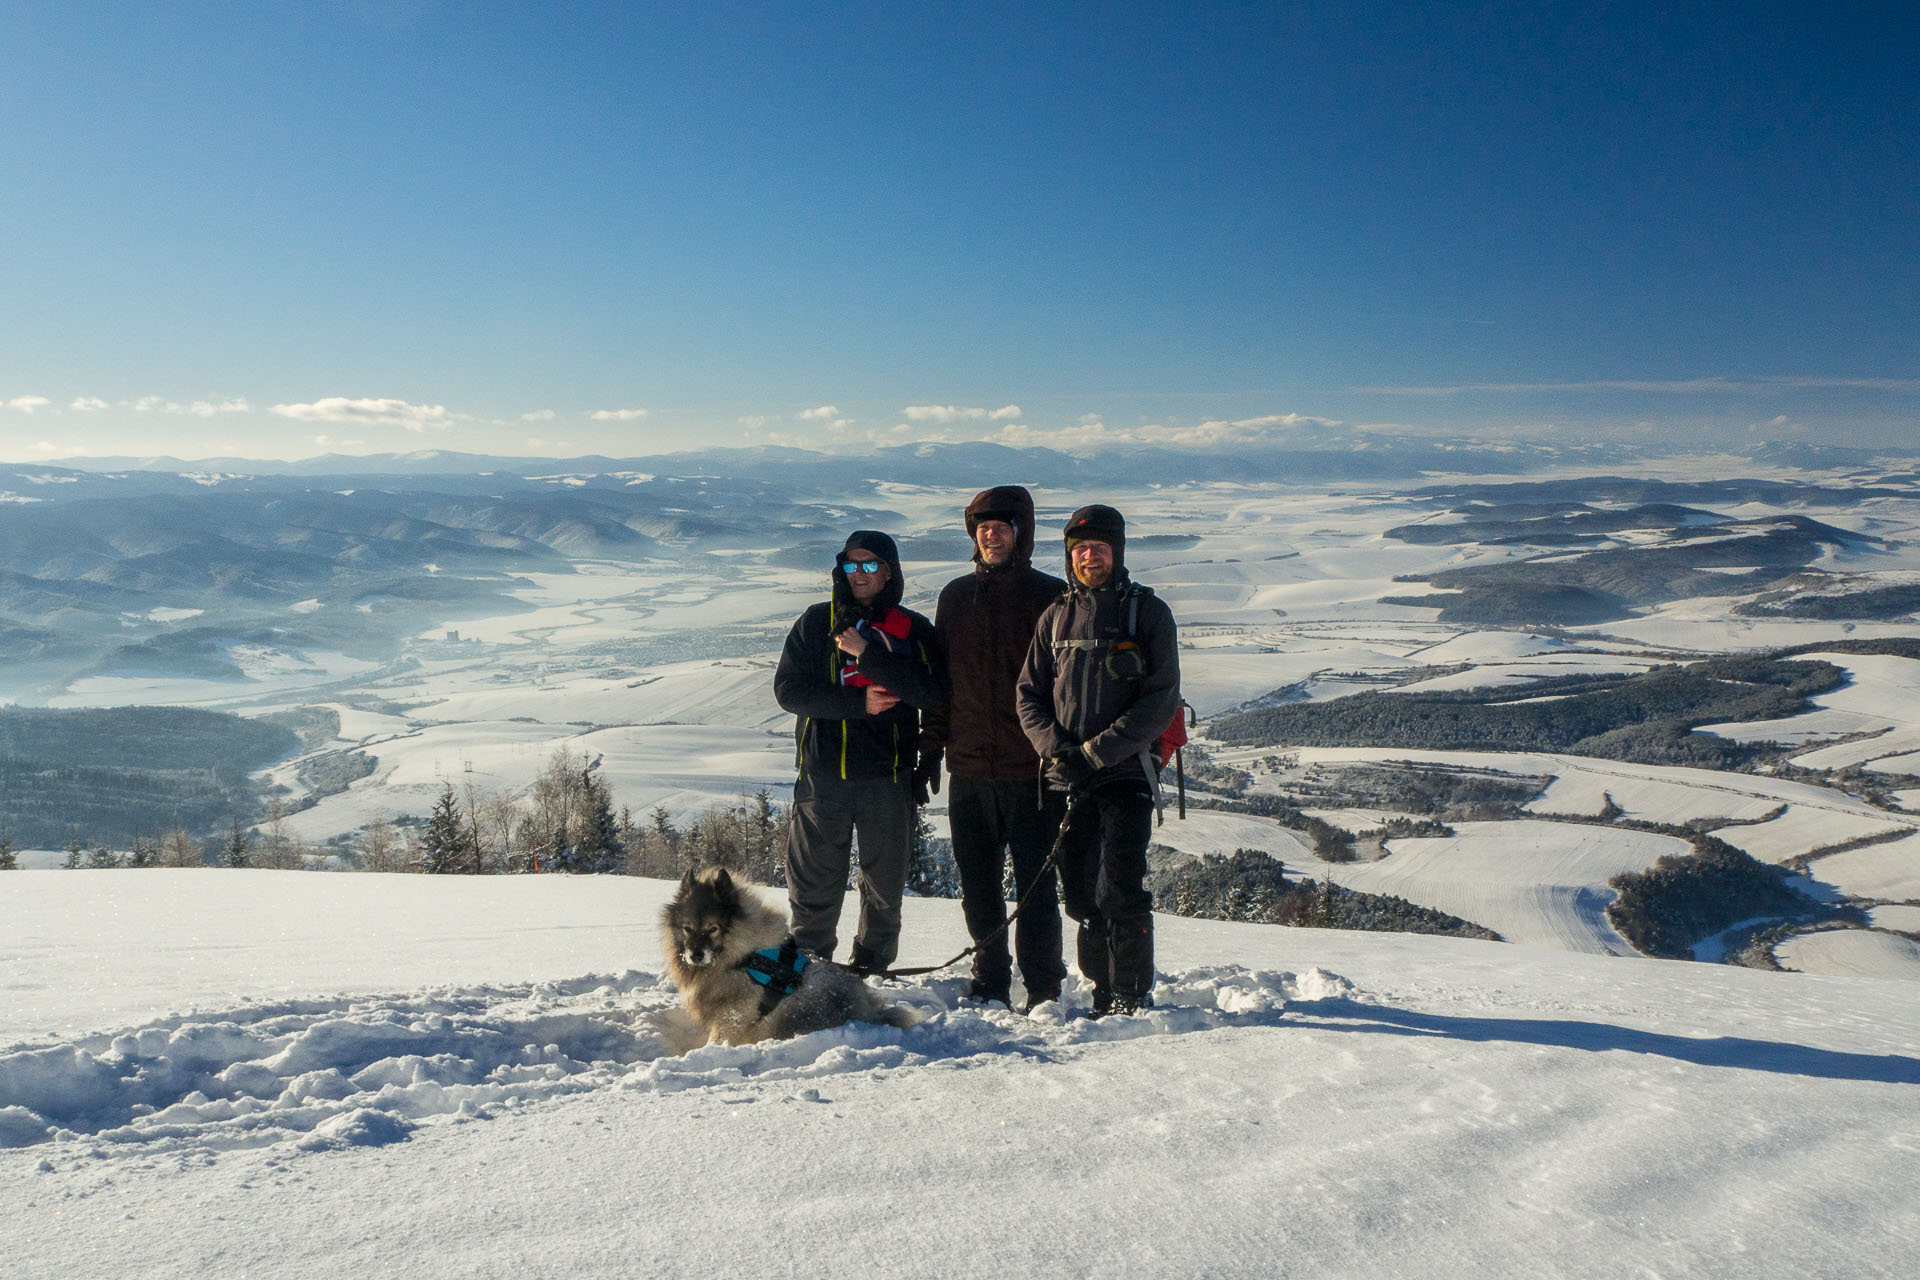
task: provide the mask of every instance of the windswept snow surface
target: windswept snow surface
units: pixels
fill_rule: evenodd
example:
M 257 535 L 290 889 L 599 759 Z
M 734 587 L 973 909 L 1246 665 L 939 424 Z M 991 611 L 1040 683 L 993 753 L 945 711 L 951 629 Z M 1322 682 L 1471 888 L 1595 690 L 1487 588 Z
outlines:
M 914 1029 L 844 1028 L 773 1045 L 663 1055 L 647 1016 L 670 1005 L 651 924 L 671 885 L 627 878 L 441 879 L 256 872 L 116 872 L 11 875 L 0 903 L 0 1147 L 0 1258 L 19 1276 L 606 1275 L 1125 1275 L 1844 1276 L 1909 1274 L 1919 1262 L 1920 983 L 1766 973 L 1403 935 L 1344 934 L 1162 918 L 1160 1007 L 1146 1016 L 1087 1022 L 1080 986 L 1033 1018 L 957 1005 L 963 979 L 952 971 L 890 988 L 926 1016 Z M 944 960 L 963 940 L 956 903 L 909 899 L 903 965 Z

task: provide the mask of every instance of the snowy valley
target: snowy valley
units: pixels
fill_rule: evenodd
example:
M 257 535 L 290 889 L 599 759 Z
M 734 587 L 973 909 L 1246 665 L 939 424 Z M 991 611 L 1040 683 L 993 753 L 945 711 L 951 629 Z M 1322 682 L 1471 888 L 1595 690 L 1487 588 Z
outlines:
M 908 1031 L 850 1027 L 775 1046 L 666 1055 L 647 1015 L 669 1005 L 654 923 L 671 885 L 639 877 L 385 875 L 213 869 L 59 873 L 60 850 L 32 849 L 0 884 L 0 1165 L 0 1253 L 25 1275 L 690 1274 L 724 1268 L 813 1275 L 857 1265 L 888 1274 L 1894 1275 L 1920 1264 L 1920 1212 L 1905 1191 L 1920 1164 L 1920 634 L 1899 593 L 1920 579 L 1920 483 L 1889 470 L 1655 458 L 1602 474 L 1535 464 L 1508 477 L 1413 474 L 1301 482 L 1178 476 L 1077 487 L 1056 471 L 1027 478 L 1048 524 L 1095 496 L 1128 512 L 1130 568 L 1170 602 L 1182 628 L 1183 691 L 1201 716 L 1188 814 L 1156 829 L 1159 866 L 1253 849 L 1303 884 L 1393 897 L 1494 931 L 1503 942 L 1160 916 L 1160 1008 L 1143 1017 L 1087 1022 L 1083 988 L 1037 1018 L 961 1006 L 958 969 L 898 986 L 926 1020 Z M 772 703 L 771 668 L 787 623 L 821 591 L 839 525 L 901 533 L 913 608 L 967 567 L 958 511 L 975 486 L 824 470 L 789 486 L 614 471 L 514 478 L 510 530 L 476 478 L 458 498 L 375 500 L 384 479 L 326 480 L 381 537 L 326 553 L 399 566 L 374 595 L 367 575 L 306 564 L 284 591 L 188 591 L 176 565 L 69 565 L 141 592 L 103 607 L 74 666 L 43 639 L 92 589 L 26 617 L 53 572 L 10 587 L 11 640 L 38 655 L 10 695 L 24 707 L 176 705 L 305 727 L 305 739 L 248 779 L 322 868 L 352 868 L 369 823 L 423 817 L 441 794 L 521 796 L 560 748 L 590 762 L 621 805 L 685 822 L 763 789 L 783 805 L 792 783 L 791 720 Z M 1717 655 L 1776 655 L 1776 666 L 1714 683 L 1790 714 L 1649 722 L 1516 746 L 1387 732 L 1351 712 L 1397 698 L 1489 722 L 1554 699 L 1613 699 Z M 1619 926 L 1611 880 L 1691 858 L 1709 837 L 1783 871 L 1805 912 L 1734 920 L 1687 942 L 1694 964 L 1647 959 Z M 902 964 L 936 964 L 966 944 L 956 902 L 910 898 Z M 476 538 L 466 570 L 445 555 L 454 509 Z M 1414 776 L 1440 801 L 1415 810 L 1388 784 Z M 285 477 L 234 503 L 287 502 Z M 601 522 L 559 527 L 571 495 Z

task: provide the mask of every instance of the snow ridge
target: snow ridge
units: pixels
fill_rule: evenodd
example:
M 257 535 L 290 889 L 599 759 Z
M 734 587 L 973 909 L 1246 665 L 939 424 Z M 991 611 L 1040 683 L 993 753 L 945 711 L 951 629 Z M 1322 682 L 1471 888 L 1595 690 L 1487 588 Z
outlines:
M 79 1143 L 88 1154 L 165 1153 L 190 1158 L 270 1146 L 306 1152 L 403 1143 L 423 1124 L 489 1119 L 566 1095 L 613 1088 L 663 1093 L 756 1081 L 808 1081 L 846 1073 L 897 1070 L 983 1055 L 1012 1055 L 1049 1062 L 1122 1040 L 1278 1024 L 1290 1003 L 1355 999 L 1352 983 L 1318 968 L 1299 975 L 1226 965 L 1167 974 L 1155 990 L 1156 1008 L 1139 1016 L 1097 1020 L 1071 1016 L 1086 992 L 1070 984 L 1066 1003 L 1043 1006 L 1030 1018 L 1001 1009 L 959 1005 L 966 979 L 946 978 L 888 987 L 889 998 L 917 1007 L 925 1021 L 908 1030 L 856 1023 L 787 1041 L 748 1046 L 708 1046 L 679 1057 L 668 1055 L 651 1019 L 678 1001 L 666 978 L 642 971 L 541 983 L 267 1003 L 168 1017 L 128 1032 L 0 1053 L 0 1147 Z

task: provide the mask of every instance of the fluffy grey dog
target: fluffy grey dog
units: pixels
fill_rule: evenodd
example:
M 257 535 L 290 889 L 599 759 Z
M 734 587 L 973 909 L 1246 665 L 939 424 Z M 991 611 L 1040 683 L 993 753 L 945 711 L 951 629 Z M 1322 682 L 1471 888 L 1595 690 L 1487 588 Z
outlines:
M 784 914 L 765 904 L 751 885 L 736 879 L 723 867 L 684 875 L 675 897 L 662 912 L 661 935 L 667 971 L 681 993 L 684 1010 L 654 1020 L 672 1050 L 681 1053 L 706 1043 L 741 1044 L 792 1037 L 854 1021 L 909 1027 L 919 1019 L 911 1008 L 888 1004 L 862 980 L 832 962 L 788 950 L 784 959 L 778 954 L 789 935 Z M 756 970 L 769 981 L 756 981 Z

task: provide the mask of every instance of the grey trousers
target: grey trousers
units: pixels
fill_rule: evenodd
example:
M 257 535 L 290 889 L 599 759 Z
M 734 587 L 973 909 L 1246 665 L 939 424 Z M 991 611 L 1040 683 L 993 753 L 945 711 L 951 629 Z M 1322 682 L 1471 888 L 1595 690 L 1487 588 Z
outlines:
M 857 963 L 884 968 L 896 957 L 914 820 L 914 806 L 906 786 L 888 779 L 815 781 L 803 775 L 795 785 L 785 858 L 793 936 L 801 948 L 829 958 L 838 942 L 837 929 L 846 887 L 854 835 L 858 834 L 860 915 L 851 958 Z

